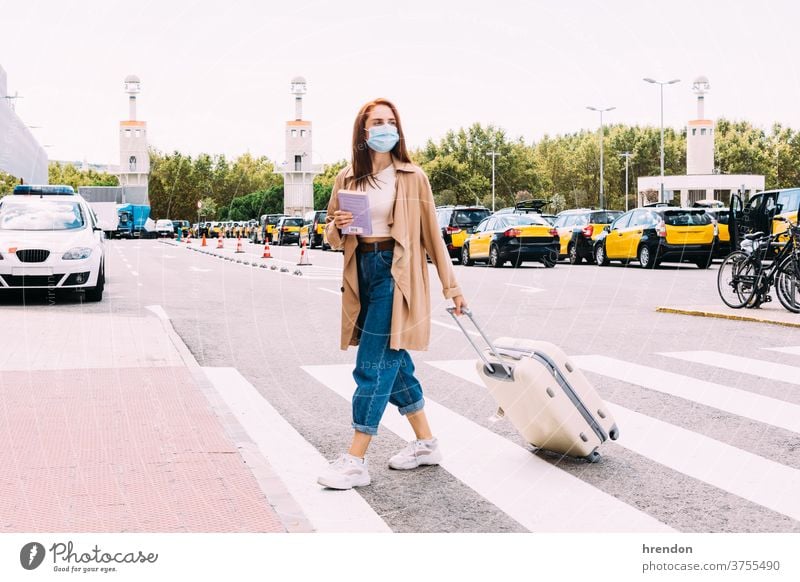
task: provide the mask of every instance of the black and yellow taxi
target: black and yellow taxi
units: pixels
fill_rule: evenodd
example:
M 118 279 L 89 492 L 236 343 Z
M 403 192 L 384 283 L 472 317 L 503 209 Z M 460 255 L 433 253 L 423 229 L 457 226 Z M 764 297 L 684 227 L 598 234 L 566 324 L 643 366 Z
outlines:
M 568 258 L 571 264 L 578 264 L 584 260 L 594 262 L 594 243 L 602 232 L 605 227 L 622 215 L 622 211 L 588 209 L 584 208 L 561 211 L 556 217 L 553 224 L 559 236 L 559 259 Z
M 451 258 L 457 260 L 461 260 L 461 251 L 464 241 L 473 233 L 480 222 L 491 214 L 489 210 L 482 206 L 450 205 L 436 207 L 436 211 L 438 223 L 447 249 Z
M 787 231 L 789 223 L 796 224 L 800 207 L 800 188 L 791 188 L 760 192 L 750 197 L 736 217 L 737 225 L 743 227 L 750 232 L 755 232 L 759 231 L 767 233 L 778 234 Z
M 275 228 L 278 222 L 281 218 L 287 216 L 284 214 L 265 214 L 260 217 L 258 226 L 252 230 L 250 238 L 255 244 L 263 244 L 267 239 L 271 244 L 274 240 Z
M 502 267 L 508 260 L 516 267 L 527 261 L 537 261 L 543 263 L 545 267 L 552 268 L 557 263 L 559 241 L 557 233 L 550 223 L 537 214 L 512 214 L 490 215 L 479 223 L 474 232 L 466 240 L 461 248 L 461 263 L 469 267 L 477 261 L 484 261 L 493 267 Z
M 715 229 L 715 235 L 714 256 L 719 258 L 727 256 L 732 250 L 730 231 L 730 209 L 724 206 L 724 202 L 717 200 L 698 200 L 693 203 L 693 207 L 698 208 L 704 208 L 712 219 Z
M 288 244 L 295 243 L 299 244 L 300 240 L 300 231 L 303 225 L 303 217 L 295 217 L 283 216 L 278 221 L 274 229 L 273 240 L 277 246 L 282 246 Z
M 304 240 L 309 248 L 313 248 L 318 246 L 323 247 L 325 243 L 323 234 L 327 214 L 327 210 L 313 210 L 306 213 L 303 218 L 304 223 L 300 233 L 301 245 Z
M 642 268 L 655 268 L 662 262 L 692 262 L 702 269 L 708 268 L 712 263 L 715 238 L 715 225 L 704 208 L 685 208 L 660 206 L 632 209 L 621 215 L 602 231 L 594 244 L 595 263 L 602 266 L 608 265 L 611 260 L 619 260 L 626 264 L 630 261 L 637 260 Z

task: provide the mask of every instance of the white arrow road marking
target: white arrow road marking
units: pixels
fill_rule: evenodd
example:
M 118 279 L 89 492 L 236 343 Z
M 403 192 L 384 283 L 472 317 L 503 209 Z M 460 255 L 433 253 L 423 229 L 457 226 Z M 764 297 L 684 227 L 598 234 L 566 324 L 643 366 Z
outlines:
M 582 369 L 695 402 L 747 418 L 800 433 L 800 406 L 777 399 L 730 387 L 608 357 L 595 355 L 593 356 L 574 356 L 570 358 Z
M 565 532 L 632 532 L 666 532 L 675 530 L 643 512 L 564 472 L 518 445 L 467 419 L 426 397 L 426 412 L 445 452 L 445 460 L 441 465 L 450 473 L 522 525 L 532 531 Z M 355 387 L 352 375 L 353 365 L 302 366 L 305 371 L 346 400 L 350 400 Z M 381 425 L 407 440 L 415 438 L 408 422 L 394 411 L 387 410 Z
M 608 403 L 620 429 L 620 437 L 617 443 L 660 464 L 792 518 L 800 521 L 800 471 L 702 435 L 627 409 L 612 403 Z M 473 361 L 448 361 L 444 362 L 427 362 L 483 387 Z
M 521 291 L 529 293 L 535 293 L 544 291 L 546 289 L 529 286 L 518 284 L 510 283 L 506 283 L 506 285 L 515 287 L 520 288 Z
M 318 532 L 342 532 L 353 533 L 376 532 L 391 532 L 390 528 L 355 490 L 338 491 L 328 490 L 317 484 L 317 477 L 329 462 L 299 434 L 235 368 L 222 368 L 204 367 L 203 371 L 216 388 L 220 396 L 281 478 L 292 496 L 302 508 L 306 516 Z
M 773 362 L 732 355 L 711 351 L 688 351 L 684 352 L 670 352 L 660 353 L 660 355 L 716 367 L 757 376 L 768 379 L 800 385 L 800 368 Z

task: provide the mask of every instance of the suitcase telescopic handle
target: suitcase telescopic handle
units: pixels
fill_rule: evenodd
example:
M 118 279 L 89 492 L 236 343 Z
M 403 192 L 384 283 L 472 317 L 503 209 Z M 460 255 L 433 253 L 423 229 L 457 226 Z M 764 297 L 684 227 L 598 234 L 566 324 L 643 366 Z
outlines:
M 469 308 L 464 307 L 460 310 L 469 317 L 474 326 L 488 346 L 491 352 L 497 359 L 509 378 L 511 378 L 513 370 L 511 367 L 507 366 L 489 338 L 478 324 Z M 493 374 L 494 372 L 494 366 L 486 357 L 483 352 L 472 339 L 462 323 L 459 317 L 455 315 L 456 307 L 447 307 L 446 309 L 450 314 L 484 363 Z

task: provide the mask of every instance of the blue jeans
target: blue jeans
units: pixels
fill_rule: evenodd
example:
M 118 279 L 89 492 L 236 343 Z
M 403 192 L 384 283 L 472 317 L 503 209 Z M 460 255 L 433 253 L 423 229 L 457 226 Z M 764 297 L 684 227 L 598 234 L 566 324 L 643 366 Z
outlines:
M 393 250 L 375 252 L 357 253 L 357 259 L 361 310 L 356 324 L 361 333 L 353 376 L 357 386 L 352 400 L 353 418 L 352 426 L 357 431 L 371 435 L 377 434 L 379 424 L 388 403 L 395 405 L 403 415 L 420 410 L 424 405 L 422 389 L 414 374 L 415 367 L 407 350 L 394 350 L 389 348 L 393 298 L 395 286 L 391 273 Z

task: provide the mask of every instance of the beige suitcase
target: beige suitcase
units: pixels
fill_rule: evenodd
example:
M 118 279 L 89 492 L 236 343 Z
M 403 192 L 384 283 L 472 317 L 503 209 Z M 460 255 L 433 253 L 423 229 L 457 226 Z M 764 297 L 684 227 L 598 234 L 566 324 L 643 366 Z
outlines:
M 464 313 L 469 317 L 489 347 L 482 351 L 472 340 L 457 317 L 453 317 L 481 358 L 477 365 L 478 372 L 498 406 L 498 415 L 508 418 L 525 440 L 536 448 L 574 457 L 580 457 L 592 462 L 599 460 L 598 447 L 608 439 L 617 440 L 619 432 L 611 413 L 594 388 L 560 348 L 549 342 L 503 337 L 491 342 L 474 320 L 470 311 L 465 308 Z M 454 308 L 448 308 L 449 313 L 454 314 Z

